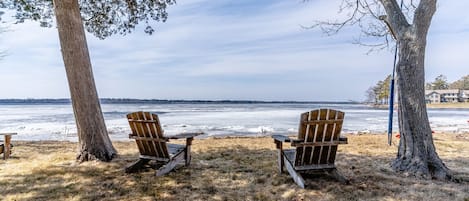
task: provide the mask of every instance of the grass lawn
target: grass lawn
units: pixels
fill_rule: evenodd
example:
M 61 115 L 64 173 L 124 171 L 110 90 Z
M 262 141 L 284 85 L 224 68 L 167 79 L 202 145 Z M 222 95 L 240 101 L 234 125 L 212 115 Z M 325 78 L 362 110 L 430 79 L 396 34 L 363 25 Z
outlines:
M 434 134 L 435 142 L 440 156 L 461 182 L 459 183 L 416 179 L 392 171 L 390 164 L 397 153 L 397 145 L 387 146 L 386 135 L 349 135 L 349 145 L 340 145 L 336 161 L 339 170 L 352 181 L 350 185 L 344 185 L 327 176 L 307 179 L 307 189 L 298 188 L 287 173 L 279 174 L 276 165 L 277 152 L 272 139 L 268 137 L 260 138 L 232 138 L 195 140 L 192 148 L 193 158 L 190 167 L 183 167 L 162 177 L 155 177 L 152 169 L 132 174 L 125 174 L 123 168 L 138 158 L 138 151 L 134 142 L 113 142 L 120 155 L 111 162 L 88 162 L 79 164 L 75 162 L 76 144 L 69 142 L 23 142 L 13 141 L 15 146 L 10 160 L 0 160 L 0 200 L 432 200 L 460 200 L 469 201 L 469 134 Z M 394 144 L 399 142 L 394 138 Z

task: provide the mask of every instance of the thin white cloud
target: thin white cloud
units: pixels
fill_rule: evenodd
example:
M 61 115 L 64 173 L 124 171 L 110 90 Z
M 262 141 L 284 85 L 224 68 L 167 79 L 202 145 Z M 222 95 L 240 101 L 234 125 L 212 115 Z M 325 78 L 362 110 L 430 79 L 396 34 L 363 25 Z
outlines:
M 263 1 L 261 6 L 259 2 L 239 1 L 187 0 L 169 8 L 169 17 L 167 23 L 155 23 L 156 33 L 151 36 L 143 34 L 142 27 L 127 36 L 114 36 L 102 41 L 88 34 L 87 37 L 97 85 L 101 97 L 157 98 L 172 99 L 250 99 L 273 100 L 363 100 L 366 89 L 392 72 L 392 53 L 386 51 L 365 55 L 367 48 L 349 44 L 359 34 L 356 28 L 348 28 L 335 36 L 327 37 L 318 30 L 304 30 L 299 25 L 309 25 L 316 19 L 332 19 L 337 17 L 337 10 L 341 0 L 327 1 Z M 2 34 L 1 45 L 9 50 L 10 55 L 0 62 L 0 78 L 4 86 L 0 86 L 0 98 L 29 97 L 69 97 L 56 29 L 42 29 L 35 22 L 11 26 L 15 31 Z M 426 64 L 427 79 L 433 79 L 435 75 L 446 74 L 451 81 L 468 73 L 465 67 L 469 61 L 466 54 L 469 43 L 467 26 L 469 22 L 464 10 L 469 3 L 457 0 L 440 1 L 429 35 Z M 19 83 L 17 89 L 6 88 L 4 82 L 11 82 L 15 79 L 27 79 L 28 83 Z M 306 94 L 305 87 L 309 90 Z

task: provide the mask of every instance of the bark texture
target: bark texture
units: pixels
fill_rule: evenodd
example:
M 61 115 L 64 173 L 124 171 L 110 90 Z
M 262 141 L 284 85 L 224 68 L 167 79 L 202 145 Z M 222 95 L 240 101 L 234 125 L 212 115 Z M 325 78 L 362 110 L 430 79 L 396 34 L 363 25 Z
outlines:
M 79 141 L 79 152 L 76 160 L 82 161 L 95 160 L 110 161 L 117 153 L 111 142 L 107 132 L 94 80 L 86 39 L 79 8 L 78 0 L 54 0 L 54 8 L 56 16 L 62 54 L 70 89 L 72 104 L 76 122 Z
M 388 15 L 384 19 L 396 35 L 399 47 L 399 61 L 396 68 L 398 92 L 398 107 L 400 139 L 397 157 L 392 164 L 393 169 L 406 174 L 429 179 L 434 179 L 445 180 L 453 178 L 451 173 L 439 157 L 437 153 L 434 145 L 426 108 L 424 91 L 425 85 L 424 61 L 425 57 L 426 39 L 432 17 L 436 10 L 436 0 L 421 0 L 415 12 L 413 23 L 409 25 L 395 0 L 380 0 Z

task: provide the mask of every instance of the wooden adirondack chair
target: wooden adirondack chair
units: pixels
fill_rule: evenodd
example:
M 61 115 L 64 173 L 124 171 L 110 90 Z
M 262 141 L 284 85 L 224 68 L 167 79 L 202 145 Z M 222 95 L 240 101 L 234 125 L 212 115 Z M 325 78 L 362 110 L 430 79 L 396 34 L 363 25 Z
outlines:
M 156 176 L 161 176 L 169 172 L 179 164 L 184 163 L 185 167 L 189 165 L 191 160 L 190 149 L 193 140 L 195 136 L 202 134 L 203 133 L 185 133 L 174 136 L 164 137 L 162 129 L 157 115 L 152 113 L 139 111 L 126 115 L 132 132 L 128 137 L 135 140 L 140 153 L 140 159 L 126 167 L 125 172 L 129 173 L 135 172 L 143 168 L 150 160 L 154 160 L 162 166 L 156 171 Z M 186 145 L 172 144 L 167 143 L 171 139 L 180 139 L 182 138 L 186 138 Z
M 319 109 L 301 114 L 301 117 L 298 134 L 298 139 L 291 139 L 288 137 L 280 135 L 273 135 L 274 141 L 278 150 L 278 163 L 281 174 L 285 165 L 288 172 L 294 180 L 301 188 L 305 188 L 305 182 L 301 174 L 323 171 L 335 177 L 340 181 L 344 183 L 348 183 L 347 179 L 341 175 L 334 164 L 336 156 L 337 148 L 338 144 L 347 144 L 347 138 L 341 138 L 340 135 L 344 116 L 343 112 L 330 109 Z M 295 149 L 283 149 L 283 142 L 290 142 Z

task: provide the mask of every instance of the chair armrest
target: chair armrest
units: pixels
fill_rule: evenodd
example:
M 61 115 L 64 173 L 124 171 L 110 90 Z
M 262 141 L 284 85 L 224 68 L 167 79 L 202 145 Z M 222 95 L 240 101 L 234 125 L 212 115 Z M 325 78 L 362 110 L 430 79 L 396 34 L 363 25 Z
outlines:
M 196 132 L 192 133 L 182 133 L 175 135 L 166 137 L 169 139 L 177 139 L 188 138 L 192 138 L 196 136 L 204 134 L 203 132 Z
M 275 141 L 282 142 L 290 142 L 291 140 L 288 136 L 280 135 L 273 135 L 270 137 L 274 138 Z
M 281 135 L 273 135 L 270 137 L 274 138 L 274 143 L 276 144 L 276 148 L 280 150 L 283 150 L 283 142 L 289 142 L 292 140 L 289 137 Z
M 342 144 L 348 144 L 348 140 L 347 137 L 339 137 L 339 143 Z

